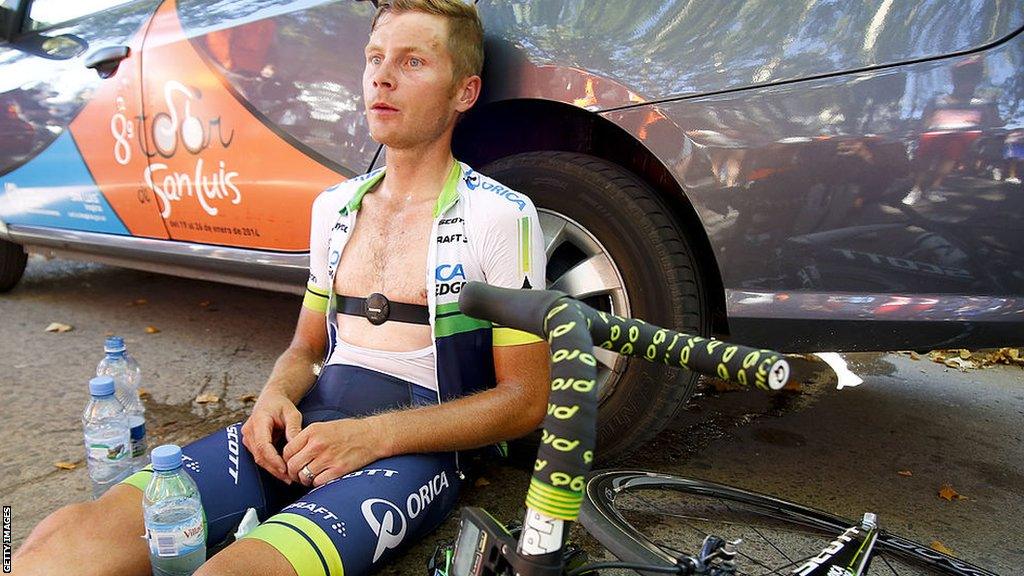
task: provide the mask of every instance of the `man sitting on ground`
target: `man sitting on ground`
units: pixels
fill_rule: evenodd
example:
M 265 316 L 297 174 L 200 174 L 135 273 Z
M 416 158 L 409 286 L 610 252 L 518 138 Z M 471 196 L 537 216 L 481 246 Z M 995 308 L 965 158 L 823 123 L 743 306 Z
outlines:
M 198 440 L 182 449 L 200 491 L 207 521 L 209 547 L 225 540 L 249 506 L 257 509 L 262 525 L 203 564 L 197 574 L 365 574 L 442 522 L 455 505 L 466 463 L 457 452 L 524 435 L 538 426 L 545 413 L 548 388 L 547 344 L 537 338 L 459 314 L 457 299 L 465 281 L 478 280 L 505 287 L 544 287 L 545 255 L 536 213 L 531 202 L 452 158 L 451 139 L 456 119 L 475 104 L 481 87 L 482 29 L 475 9 L 457 0 L 397 0 L 378 9 L 367 46 L 363 86 L 370 133 L 387 148 L 387 166 L 324 191 L 315 201 L 312 212 L 309 285 L 293 340 L 277 362 L 247 421 Z M 152 472 L 143 469 L 95 501 L 61 508 L 38 525 L 14 557 L 15 574 L 149 574 L 150 568 L 140 500 Z M 312 367 L 325 361 L 317 377 Z

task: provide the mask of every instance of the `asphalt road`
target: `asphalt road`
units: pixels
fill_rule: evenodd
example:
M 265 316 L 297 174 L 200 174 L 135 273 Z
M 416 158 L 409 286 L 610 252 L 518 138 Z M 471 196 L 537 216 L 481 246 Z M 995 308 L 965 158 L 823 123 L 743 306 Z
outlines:
M 937 540 L 961 557 L 1003 574 L 1017 574 L 1024 563 L 1024 546 L 1019 538 L 1024 514 L 1024 431 L 1024 370 L 1011 366 L 962 372 L 931 362 L 893 355 L 848 355 L 852 366 L 866 381 L 860 387 L 839 391 L 816 388 L 772 398 L 756 392 L 717 391 L 710 385 L 673 426 L 624 464 L 716 480 L 774 494 L 849 517 L 877 511 L 884 527 L 927 544 Z M 4 505 L 12 507 L 12 542 L 16 549 L 36 523 L 59 506 L 88 498 L 79 416 L 87 400 L 87 382 L 101 356 L 106 334 L 121 334 L 143 367 L 151 447 L 164 442 L 186 443 L 245 417 L 249 406 L 241 397 L 258 392 L 276 357 L 289 343 L 300 297 L 94 265 L 32 257 L 23 283 L 0 299 L 0 435 L 0 491 Z M 463 503 L 486 507 L 500 520 L 516 519 L 528 481 L 527 472 L 515 467 L 493 465 L 465 495 Z M 450 518 L 438 532 L 417 544 L 385 574 L 422 574 L 426 559 L 438 541 L 453 538 L 456 521 Z M 937 495 L 945 484 L 967 498 L 947 501 Z M 45 333 L 51 321 L 72 325 L 70 333 Z M 194 399 L 204 393 L 217 395 L 221 402 L 199 405 Z M 602 555 L 598 545 L 574 530 L 593 555 Z M 74 471 L 56 468 L 60 461 L 76 463 Z

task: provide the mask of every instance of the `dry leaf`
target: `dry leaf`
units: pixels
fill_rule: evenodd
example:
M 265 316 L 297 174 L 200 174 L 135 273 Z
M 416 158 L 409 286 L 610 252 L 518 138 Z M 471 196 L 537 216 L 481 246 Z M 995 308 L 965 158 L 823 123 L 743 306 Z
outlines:
M 138 394 L 140 398 L 141 399 L 148 398 L 150 397 L 150 393 L 145 389 L 140 387 L 139 389 L 138 387 Z
M 478 487 L 482 487 L 490 485 L 490 481 L 483 477 L 479 477 L 475 482 L 474 486 Z
M 909 470 L 901 470 L 897 472 L 898 475 L 906 477 L 910 477 L 914 474 Z
M 58 468 L 64 470 L 72 470 L 76 469 L 77 465 L 75 462 L 59 461 L 53 464 Z
M 946 546 L 938 540 L 931 541 L 930 547 L 934 550 L 953 557 L 954 553 L 953 550 Z
M 202 404 L 211 403 L 217 403 L 221 400 L 219 397 L 213 394 L 208 393 L 204 393 L 196 397 L 195 402 Z
M 963 359 L 958 357 L 955 357 L 946 359 L 943 363 L 947 366 L 951 368 L 955 368 L 966 372 L 966 368 L 971 367 L 971 364 Z
M 74 328 L 70 325 L 57 322 L 52 322 L 54 323 L 49 324 L 45 330 L 47 332 L 53 332 L 62 333 L 70 331 Z
M 942 487 L 938 493 L 939 497 L 948 501 L 959 500 L 967 499 L 967 497 L 960 494 L 953 489 L 951 485 L 947 484 L 942 486 Z
M 962 359 L 967 359 L 971 358 L 972 355 L 970 351 L 965 349 L 960 349 L 959 352 L 959 357 Z
M 254 402 L 257 400 L 257 396 L 253 394 L 245 394 L 238 399 L 242 402 Z
M 155 334 L 160 332 L 160 330 L 154 326 L 147 326 L 144 331 L 148 334 Z
M 211 303 L 211 301 L 207 300 L 203 300 L 205 301 L 201 301 L 199 304 L 200 307 L 208 307 Z

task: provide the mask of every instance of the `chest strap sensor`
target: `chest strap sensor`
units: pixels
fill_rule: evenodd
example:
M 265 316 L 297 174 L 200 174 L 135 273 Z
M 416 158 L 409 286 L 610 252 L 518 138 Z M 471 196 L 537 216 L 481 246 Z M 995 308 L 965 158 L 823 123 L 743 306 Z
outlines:
M 338 303 L 338 312 L 348 315 L 365 317 L 372 324 L 379 325 L 389 320 L 407 323 L 429 325 L 429 311 L 426 305 L 402 303 L 389 301 L 383 294 L 374 293 L 365 298 L 337 295 Z

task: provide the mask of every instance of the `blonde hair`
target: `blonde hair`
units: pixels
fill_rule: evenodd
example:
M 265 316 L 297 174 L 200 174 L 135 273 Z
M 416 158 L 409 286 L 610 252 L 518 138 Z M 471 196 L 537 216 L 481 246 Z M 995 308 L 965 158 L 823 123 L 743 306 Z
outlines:
M 453 63 L 453 83 L 470 76 L 481 74 L 484 59 L 483 46 L 483 27 L 475 6 L 460 0 L 388 0 L 381 3 L 371 24 L 371 32 L 375 30 L 381 18 L 386 14 L 399 14 L 405 12 L 420 12 L 440 16 L 448 22 L 448 47 Z

